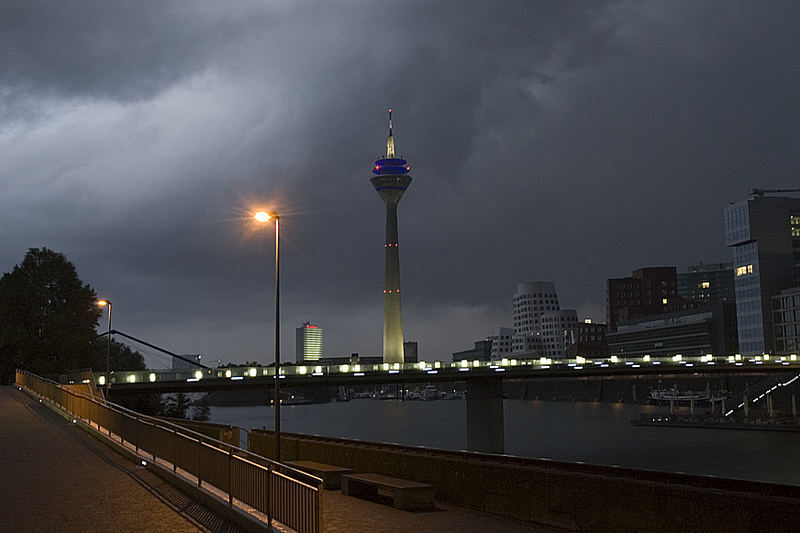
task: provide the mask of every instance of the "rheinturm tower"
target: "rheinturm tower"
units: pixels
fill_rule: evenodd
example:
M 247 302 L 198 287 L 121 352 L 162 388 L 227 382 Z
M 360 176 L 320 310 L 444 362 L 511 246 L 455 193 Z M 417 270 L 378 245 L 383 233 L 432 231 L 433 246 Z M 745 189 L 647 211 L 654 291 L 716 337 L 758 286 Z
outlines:
M 402 314 L 401 303 L 397 213 L 397 205 L 413 179 L 409 174 L 410 168 L 405 160 L 396 157 L 392 132 L 392 124 L 391 109 L 389 109 L 389 131 L 386 149 L 386 158 L 375 161 L 371 182 L 384 202 L 386 210 L 384 309 L 383 350 L 383 360 L 387 363 L 404 363 Z

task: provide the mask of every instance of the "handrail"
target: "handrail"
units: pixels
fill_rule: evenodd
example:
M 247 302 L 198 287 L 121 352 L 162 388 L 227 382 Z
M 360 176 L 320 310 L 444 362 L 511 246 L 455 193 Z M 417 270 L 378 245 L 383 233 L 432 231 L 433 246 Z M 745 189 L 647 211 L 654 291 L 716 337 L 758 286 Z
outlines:
M 235 501 L 245 503 L 265 515 L 270 526 L 273 519 L 301 533 L 319 533 L 321 529 L 321 479 L 283 464 L 201 434 L 181 426 L 139 413 L 107 401 L 100 401 L 86 394 L 23 370 L 17 370 L 16 383 L 76 417 L 93 423 L 117 438 L 152 456 L 154 461 L 159 458 L 172 465 L 173 471 L 181 470 L 196 478 L 198 487 L 205 483 L 226 494 L 229 505 L 233 506 Z

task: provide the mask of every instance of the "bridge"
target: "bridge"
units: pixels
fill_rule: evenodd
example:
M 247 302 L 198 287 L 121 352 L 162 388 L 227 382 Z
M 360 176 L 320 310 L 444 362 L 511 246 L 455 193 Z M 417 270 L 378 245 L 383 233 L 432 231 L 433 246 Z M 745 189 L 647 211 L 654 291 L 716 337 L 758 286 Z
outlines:
M 557 359 L 548 358 L 526 359 L 506 358 L 494 361 L 466 360 L 447 362 L 317 365 L 290 365 L 280 367 L 281 387 L 322 387 L 382 384 L 407 384 L 463 382 L 466 386 L 467 445 L 470 450 L 504 454 L 503 381 L 563 378 L 588 378 L 619 379 L 646 376 L 694 376 L 744 374 L 764 377 L 774 374 L 800 373 L 800 361 L 796 355 L 772 356 L 768 354 L 746 357 L 739 354 L 724 356 L 710 354 L 690 357 L 677 354 L 671 357 L 652 357 L 647 355 L 630 358 L 611 357 L 602 359 L 573 358 Z M 191 392 L 225 390 L 268 389 L 275 385 L 275 367 L 238 367 L 213 369 L 206 368 L 179 370 L 152 370 L 113 372 L 110 376 L 111 389 L 116 393 L 140 391 L 160 392 Z M 107 376 L 103 372 L 94 374 L 95 381 L 102 385 L 106 383 Z

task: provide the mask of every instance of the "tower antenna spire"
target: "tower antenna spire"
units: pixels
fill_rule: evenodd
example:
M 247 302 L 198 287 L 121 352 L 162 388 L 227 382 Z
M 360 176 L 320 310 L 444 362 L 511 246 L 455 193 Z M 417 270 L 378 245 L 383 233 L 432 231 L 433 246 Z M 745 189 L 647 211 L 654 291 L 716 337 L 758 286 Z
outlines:
M 388 111 L 389 123 L 389 132 L 387 142 L 387 148 L 386 157 L 387 159 L 395 157 L 394 141 L 392 133 L 392 111 L 390 107 Z

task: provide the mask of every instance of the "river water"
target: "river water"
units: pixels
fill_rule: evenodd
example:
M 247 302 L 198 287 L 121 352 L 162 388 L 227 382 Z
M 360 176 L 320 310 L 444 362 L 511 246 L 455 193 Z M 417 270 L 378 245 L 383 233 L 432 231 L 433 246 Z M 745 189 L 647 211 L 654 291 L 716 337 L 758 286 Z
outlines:
M 665 471 L 710 475 L 800 486 L 800 433 L 745 430 L 706 429 L 634 426 L 629 422 L 641 413 L 665 412 L 664 407 L 644 406 L 637 408 L 629 404 L 504 400 L 505 446 L 507 454 L 520 456 Z M 281 427 L 283 431 L 457 450 L 466 449 L 466 405 L 464 400 L 414 401 L 386 401 L 364 399 L 338 403 L 281 406 Z M 211 407 L 211 421 L 238 426 L 244 429 L 273 427 L 273 409 L 265 406 Z

